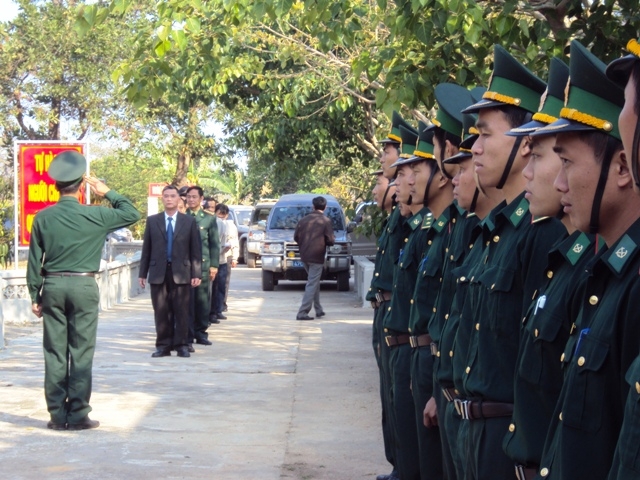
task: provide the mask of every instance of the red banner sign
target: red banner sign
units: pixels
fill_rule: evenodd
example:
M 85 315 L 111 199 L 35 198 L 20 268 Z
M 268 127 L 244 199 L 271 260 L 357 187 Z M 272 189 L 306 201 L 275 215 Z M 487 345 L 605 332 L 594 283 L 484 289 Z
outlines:
M 29 246 L 31 229 L 34 217 L 38 211 L 57 202 L 59 198 L 59 193 L 55 187 L 55 181 L 50 178 L 47 172 L 51 162 L 58 153 L 69 150 L 76 150 L 84 155 L 85 144 L 69 143 L 22 143 L 18 144 L 19 180 L 20 203 L 19 214 L 20 236 L 20 246 Z

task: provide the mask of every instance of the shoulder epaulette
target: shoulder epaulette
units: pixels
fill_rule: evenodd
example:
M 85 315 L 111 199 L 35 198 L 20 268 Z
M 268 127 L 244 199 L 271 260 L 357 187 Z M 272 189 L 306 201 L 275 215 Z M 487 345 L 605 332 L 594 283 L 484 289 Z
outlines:
M 565 255 L 571 264 L 571 265 L 575 266 L 578 261 L 588 250 L 591 245 L 591 241 L 589 237 L 583 231 L 576 239 Z
M 629 259 L 632 258 L 633 254 L 637 247 L 636 243 L 626 234 L 625 234 L 615 247 L 615 251 L 612 249 L 608 254 L 607 263 L 618 273 L 620 273 Z
M 421 224 L 422 220 L 422 215 L 418 214 L 417 214 L 410 219 L 409 220 L 409 225 L 412 230 L 415 230 Z
M 526 215 L 529 209 L 529 203 L 526 198 L 522 198 L 514 212 L 510 215 L 509 219 L 513 226 L 518 226 L 519 224 Z

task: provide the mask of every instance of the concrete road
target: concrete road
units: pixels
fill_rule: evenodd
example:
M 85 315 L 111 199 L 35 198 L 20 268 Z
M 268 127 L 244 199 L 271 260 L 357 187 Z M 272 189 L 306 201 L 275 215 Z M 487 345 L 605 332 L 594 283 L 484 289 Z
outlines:
M 232 276 L 228 320 L 209 328 L 213 347 L 196 346 L 197 352 L 187 359 L 175 357 L 151 358 L 155 336 L 149 295 L 144 295 L 101 315 L 94 369 L 91 418 L 102 422 L 96 431 L 58 432 L 46 429 L 48 417 L 43 392 L 42 327 L 7 327 L 7 348 L 0 351 L 0 476 L 5 479 L 202 479 L 366 479 L 391 471 L 383 456 L 376 368 L 370 343 L 372 311 L 361 308 L 352 292 L 337 292 L 333 283 L 323 285 L 321 297 L 327 316 L 320 320 L 302 322 L 294 320 L 305 284 L 282 282 L 274 292 L 261 292 L 260 269 L 236 268 Z

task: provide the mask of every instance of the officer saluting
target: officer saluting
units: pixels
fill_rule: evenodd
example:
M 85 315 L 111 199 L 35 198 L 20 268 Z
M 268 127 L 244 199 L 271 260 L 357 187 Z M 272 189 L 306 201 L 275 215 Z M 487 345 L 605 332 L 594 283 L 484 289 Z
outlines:
M 99 427 L 99 421 L 89 420 L 93 355 L 95 348 L 99 299 L 98 287 L 94 275 L 99 269 L 101 253 L 107 234 L 136 222 L 141 216 L 128 199 L 112 190 L 96 178 L 85 176 L 87 165 L 85 157 L 78 152 L 69 150 L 58 154 L 51 163 L 48 172 L 61 196 L 56 204 L 37 213 L 32 226 L 27 273 L 27 282 L 34 314 L 43 318 L 43 340 L 45 367 L 45 396 L 51 419 L 47 424 L 48 428 L 56 430 L 79 430 Z M 113 208 L 80 205 L 79 200 L 86 181 L 94 195 L 107 198 Z

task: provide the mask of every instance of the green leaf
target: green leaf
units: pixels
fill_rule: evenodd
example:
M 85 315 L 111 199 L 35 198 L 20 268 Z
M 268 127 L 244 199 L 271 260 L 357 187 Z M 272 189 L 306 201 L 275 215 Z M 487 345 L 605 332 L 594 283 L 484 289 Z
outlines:
M 195 17 L 190 17 L 186 22 L 186 28 L 191 32 L 195 34 L 199 33 L 201 30 L 201 23 L 199 19 Z

